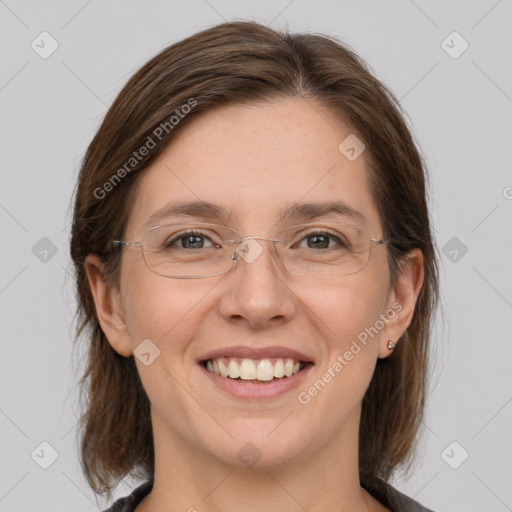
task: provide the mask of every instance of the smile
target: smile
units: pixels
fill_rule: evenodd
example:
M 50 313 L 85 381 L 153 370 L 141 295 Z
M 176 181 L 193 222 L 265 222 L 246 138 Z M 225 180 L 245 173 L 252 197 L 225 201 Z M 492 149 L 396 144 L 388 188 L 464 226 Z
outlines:
M 209 383 L 222 392 L 226 393 L 232 397 L 246 401 L 258 401 L 274 399 L 284 395 L 303 384 L 310 370 L 314 367 L 314 363 L 302 361 L 290 358 L 278 358 L 272 359 L 268 358 L 256 359 L 222 357 L 203 361 L 198 366 Z
M 269 383 L 278 379 L 289 378 L 298 373 L 308 364 L 292 358 L 265 358 L 256 360 L 247 358 L 223 357 L 213 359 L 210 359 L 204 362 L 206 369 L 210 372 L 225 378 L 242 381 L 251 382 Z

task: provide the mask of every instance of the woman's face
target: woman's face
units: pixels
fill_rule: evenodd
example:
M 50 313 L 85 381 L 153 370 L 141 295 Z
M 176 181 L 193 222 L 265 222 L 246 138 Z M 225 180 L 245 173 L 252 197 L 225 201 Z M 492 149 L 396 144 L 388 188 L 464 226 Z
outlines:
M 359 273 L 326 279 L 287 274 L 278 263 L 272 241 L 257 241 L 263 250 L 253 261 L 240 260 L 233 269 L 222 275 L 197 279 L 177 279 L 158 276 L 146 267 L 139 248 L 123 248 L 119 295 L 114 296 L 114 309 L 118 320 L 115 327 L 102 326 L 115 349 L 127 357 L 145 340 L 135 353 L 138 370 L 151 403 L 155 441 L 189 447 L 216 460 L 236 465 L 277 464 L 308 459 L 357 434 L 361 401 L 371 379 L 377 359 L 392 353 L 385 347 L 389 338 L 396 341 L 405 329 L 407 321 L 390 278 L 385 245 L 373 245 L 369 264 Z M 349 126 L 334 120 L 320 106 L 296 98 L 256 105 L 224 107 L 205 113 L 179 132 L 157 161 L 141 174 L 123 239 L 138 242 L 150 217 L 175 202 L 209 202 L 232 214 L 222 222 L 242 235 L 276 237 L 284 226 L 306 223 L 325 225 L 342 222 L 364 226 L 372 238 L 379 239 L 383 233 L 376 206 L 370 191 L 364 153 L 354 160 L 350 151 L 342 153 L 338 147 L 352 132 Z M 217 355 L 223 356 L 227 367 L 231 354 L 239 364 L 243 357 L 268 370 L 267 358 L 278 366 L 289 357 L 310 363 L 292 378 L 284 376 L 269 383 L 246 382 L 212 374 L 205 367 L 204 360 Z M 312 203 L 320 205 L 337 201 L 360 213 L 362 219 L 333 212 L 317 218 L 293 218 L 279 222 L 280 210 L 295 204 Z M 177 221 L 170 216 L 158 216 L 149 225 L 154 226 Z M 196 222 L 221 223 L 219 218 L 195 218 Z

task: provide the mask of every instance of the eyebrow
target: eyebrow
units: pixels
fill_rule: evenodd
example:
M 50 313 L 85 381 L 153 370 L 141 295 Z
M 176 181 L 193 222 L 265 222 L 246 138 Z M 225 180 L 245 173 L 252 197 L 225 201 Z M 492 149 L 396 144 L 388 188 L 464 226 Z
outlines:
M 152 227 L 164 219 L 188 220 L 192 219 L 211 220 L 217 220 L 223 223 L 228 224 L 233 215 L 233 209 L 229 210 L 220 205 L 205 201 L 182 201 L 169 203 L 160 209 L 151 214 L 142 229 Z M 278 222 L 282 223 L 291 220 L 297 220 L 304 221 L 330 215 L 342 216 L 361 223 L 365 223 L 366 219 L 362 213 L 342 201 L 328 201 L 326 202 L 315 202 L 293 203 L 281 209 L 278 214 Z

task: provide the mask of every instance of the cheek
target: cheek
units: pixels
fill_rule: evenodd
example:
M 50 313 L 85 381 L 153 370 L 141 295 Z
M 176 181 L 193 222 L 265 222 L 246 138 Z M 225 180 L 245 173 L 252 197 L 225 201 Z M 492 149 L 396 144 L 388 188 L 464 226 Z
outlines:
M 380 338 L 381 316 L 386 299 L 385 273 L 379 275 L 372 272 L 345 277 L 337 283 L 332 282 L 317 289 L 314 294 L 310 292 L 306 304 L 313 313 L 310 317 L 315 323 L 325 341 L 321 367 L 319 371 L 320 382 L 316 381 L 315 388 L 306 392 L 309 396 L 323 395 L 319 402 L 323 402 L 326 407 L 335 403 L 345 405 L 338 409 L 339 414 L 354 407 L 362 398 L 368 386 L 374 371 L 378 355 L 378 342 Z M 330 390 L 326 393 L 322 392 L 324 388 Z
M 149 339 L 159 347 L 162 352 L 175 352 L 183 348 L 192 334 L 194 310 L 209 290 L 192 280 L 183 280 L 164 278 L 144 270 L 130 273 L 124 283 L 125 320 L 133 348 L 145 339 Z
M 349 276 L 345 276 L 337 281 L 331 281 L 321 286 L 317 282 L 307 289 L 307 293 L 302 293 L 302 302 L 307 306 L 306 313 L 311 312 L 310 319 L 316 322 L 317 327 L 323 334 L 331 351 L 343 351 L 349 348 L 352 341 L 373 326 L 378 321 L 386 302 L 387 290 L 383 278 L 379 278 L 369 272 L 365 274 L 356 274 Z
M 337 285 L 324 286 L 322 290 L 310 295 L 307 307 L 316 314 L 309 316 L 315 319 L 317 330 L 321 330 L 324 345 L 321 362 L 314 377 L 307 386 L 299 390 L 298 401 L 311 412 L 311 416 L 326 436 L 336 435 L 337 429 L 358 409 L 373 376 L 378 355 L 378 346 L 379 334 L 371 330 L 379 320 L 385 295 L 382 288 L 376 285 L 374 279 L 361 279 L 362 275 L 346 277 Z M 327 417 L 331 419 L 327 422 L 323 420 Z M 318 411 L 313 415 L 312 410 Z

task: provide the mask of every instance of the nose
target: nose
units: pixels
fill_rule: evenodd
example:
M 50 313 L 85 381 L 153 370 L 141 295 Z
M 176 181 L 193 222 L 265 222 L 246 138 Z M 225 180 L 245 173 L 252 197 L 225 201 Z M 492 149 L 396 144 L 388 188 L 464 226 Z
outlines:
M 296 297 L 286 283 L 286 273 L 280 261 L 273 241 L 278 240 L 262 237 L 246 237 L 239 244 L 233 257 L 236 261 L 226 277 L 228 291 L 221 298 L 220 312 L 227 322 L 237 321 L 246 323 L 253 328 L 273 327 L 292 318 L 297 308 Z

